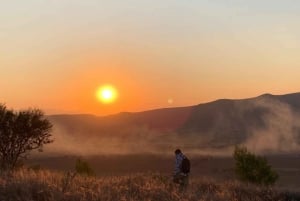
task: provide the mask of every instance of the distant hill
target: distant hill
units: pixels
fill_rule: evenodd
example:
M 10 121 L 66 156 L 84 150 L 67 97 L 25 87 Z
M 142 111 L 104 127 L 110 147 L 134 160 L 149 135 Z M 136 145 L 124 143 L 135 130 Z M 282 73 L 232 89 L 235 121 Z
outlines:
M 99 150 L 104 151 L 104 147 L 109 147 L 110 142 L 117 149 L 124 150 L 133 149 L 133 151 L 166 150 L 175 147 L 183 147 L 190 150 L 213 149 L 220 149 L 233 146 L 242 143 L 249 143 L 253 148 L 261 150 L 264 149 L 273 151 L 276 150 L 280 151 L 297 150 L 300 143 L 300 93 L 294 93 L 294 94 L 280 95 L 265 94 L 258 97 L 246 99 L 236 100 L 223 99 L 193 106 L 174 108 L 167 108 L 134 113 L 123 113 L 102 117 L 91 115 L 53 115 L 48 117 L 56 127 L 56 136 L 63 135 L 73 140 L 77 139 L 88 144 L 92 142 L 101 142 Z M 267 143 L 273 143 L 271 146 Z

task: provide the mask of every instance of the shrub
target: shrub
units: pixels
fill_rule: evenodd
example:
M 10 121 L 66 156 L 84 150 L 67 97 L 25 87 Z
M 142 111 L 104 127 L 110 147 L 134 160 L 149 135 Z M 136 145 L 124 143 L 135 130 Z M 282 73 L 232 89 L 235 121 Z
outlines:
M 90 166 L 88 162 L 83 160 L 79 158 L 80 159 L 77 159 L 75 166 L 76 173 L 81 174 L 79 175 L 94 176 L 95 174 L 93 170 Z
M 35 165 L 32 165 L 27 168 L 28 170 L 32 170 L 36 172 L 39 171 L 43 170 L 42 169 L 41 165 L 37 164 L 33 164 Z
M 242 147 L 236 146 L 234 151 L 235 167 L 235 171 L 239 178 L 240 180 L 248 182 L 258 184 L 266 185 L 270 185 L 274 184 L 277 180 L 278 179 L 278 175 L 271 167 L 268 163 L 266 159 L 266 158 L 259 156 L 249 152 L 246 147 Z

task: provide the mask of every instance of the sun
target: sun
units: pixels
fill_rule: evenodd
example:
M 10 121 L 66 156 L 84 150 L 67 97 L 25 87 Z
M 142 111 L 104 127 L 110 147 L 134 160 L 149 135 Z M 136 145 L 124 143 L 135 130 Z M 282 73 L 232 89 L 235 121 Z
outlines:
M 117 99 L 118 94 L 116 88 L 111 85 L 106 85 L 99 87 L 96 94 L 98 100 L 102 102 L 103 103 L 107 104 L 112 103 Z

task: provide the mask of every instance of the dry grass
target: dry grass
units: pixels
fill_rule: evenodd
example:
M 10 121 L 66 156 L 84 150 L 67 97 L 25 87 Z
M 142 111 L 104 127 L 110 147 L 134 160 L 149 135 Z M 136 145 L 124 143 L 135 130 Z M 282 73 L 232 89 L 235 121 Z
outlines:
M 169 177 L 163 175 L 150 173 L 146 174 L 138 174 L 116 177 L 102 177 L 100 178 L 75 176 L 69 173 L 61 173 L 46 171 L 20 170 L 15 172 L 3 173 L 0 176 L 0 200 L 3 201 L 101 201 L 151 201 L 149 200 L 158 201 L 214 201 L 272 201 L 299 200 L 295 194 L 281 192 L 274 189 L 243 185 L 237 182 L 231 182 L 217 183 L 209 181 L 197 180 L 191 180 L 189 187 L 186 192 L 181 192 L 176 185 L 172 183 Z

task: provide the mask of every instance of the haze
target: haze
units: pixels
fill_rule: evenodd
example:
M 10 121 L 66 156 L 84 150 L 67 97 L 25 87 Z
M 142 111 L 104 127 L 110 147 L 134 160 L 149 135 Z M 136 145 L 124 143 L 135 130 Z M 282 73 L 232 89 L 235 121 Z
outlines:
M 238 98 L 253 97 L 264 93 L 281 94 L 299 91 L 300 59 L 300 2 L 295 0 L 253 0 L 249 1 L 233 0 L 191 0 L 187 1 L 171 0 L 119 0 L 103 1 L 55 0 L 41 1 L 29 0 L 25 1 L 1 1 L 0 15 L 0 102 L 6 103 L 8 107 L 19 109 L 34 107 L 42 108 L 47 114 L 62 113 L 88 113 L 104 115 L 126 111 L 139 111 L 157 108 L 193 105 L 221 98 Z M 112 84 L 118 89 L 119 97 L 115 104 L 105 105 L 99 103 L 95 96 L 96 89 L 103 84 Z

